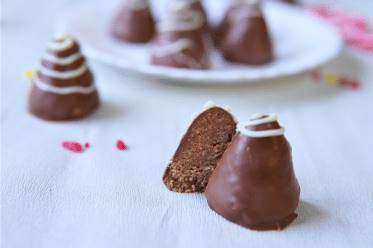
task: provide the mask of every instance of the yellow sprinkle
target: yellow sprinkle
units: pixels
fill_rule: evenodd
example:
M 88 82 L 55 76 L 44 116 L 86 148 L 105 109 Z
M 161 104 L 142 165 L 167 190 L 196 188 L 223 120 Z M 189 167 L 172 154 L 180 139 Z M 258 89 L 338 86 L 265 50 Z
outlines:
M 23 75 L 25 79 L 31 81 L 33 79 L 37 72 L 35 69 L 28 68 L 24 70 Z
M 326 81 L 330 84 L 337 84 L 338 76 L 335 72 L 331 71 L 332 72 L 328 72 L 325 77 Z

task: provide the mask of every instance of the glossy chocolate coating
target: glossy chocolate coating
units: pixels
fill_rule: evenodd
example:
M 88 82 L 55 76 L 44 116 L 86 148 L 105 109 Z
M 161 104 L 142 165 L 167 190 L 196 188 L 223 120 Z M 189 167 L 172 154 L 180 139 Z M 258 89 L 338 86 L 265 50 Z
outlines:
M 258 5 L 250 5 L 236 4 L 229 8 L 221 24 L 215 31 L 215 35 L 214 37 L 215 43 L 220 49 L 224 58 L 228 61 L 235 63 L 256 65 L 260 65 L 268 63 L 274 59 L 271 41 L 268 32 L 267 26 L 260 9 Z M 240 11 L 255 12 L 259 12 L 261 15 L 248 16 L 232 20 Z
M 210 208 L 228 220 L 249 229 L 256 230 L 281 230 L 291 223 L 298 216 L 294 212 L 298 205 L 300 193 L 300 187 L 294 173 L 292 161 L 291 147 L 284 135 L 259 138 L 255 138 L 249 137 L 238 132 L 225 152 L 220 160 L 216 169 L 210 178 L 205 194 Z M 250 127 L 247 128 L 255 131 L 276 129 L 280 128 L 278 121 Z
M 127 6 L 123 6 L 120 11 L 115 18 L 111 28 L 111 34 L 116 38 L 123 41 L 135 43 L 145 43 L 151 40 L 155 32 L 155 24 L 149 8 L 149 7 L 139 10 L 133 10 Z
M 61 95 L 42 90 L 33 83 L 29 97 L 29 102 L 28 109 L 30 113 L 41 119 L 55 121 L 75 119 L 83 117 L 93 112 L 99 105 L 99 97 L 96 90 L 89 94 L 74 93 Z M 81 86 L 87 87 L 91 85 L 94 80 L 93 75 L 88 68 L 82 75 L 68 79 L 60 79 L 44 75 L 39 70 L 36 76 L 44 83 L 58 87 Z M 82 57 L 71 63 L 66 65 L 59 65 L 43 59 L 40 65 L 54 71 L 65 72 L 79 68 L 85 62 L 85 58 Z M 55 51 L 48 48 L 47 53 L 52 54 L 60 58 L 65 58 L 80 51 L 79 45 L 75 42 L 70 48 L 62 51 Z

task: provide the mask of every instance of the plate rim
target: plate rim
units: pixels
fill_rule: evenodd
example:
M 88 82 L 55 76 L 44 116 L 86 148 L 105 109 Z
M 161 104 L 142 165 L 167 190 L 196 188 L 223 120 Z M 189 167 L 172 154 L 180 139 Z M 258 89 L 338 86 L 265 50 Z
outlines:
M 121 69 L 138 73 L 148 76 L 156 77 L 160 79 L 183 81 L 190 81 L 191 83 L 204 84 L 221 84 L 244 83 L 250 83 L 299 74 L 315 69 L 327 63 L 337 57 L 343 49 L 343 39 L 338 29 L 331 24 L 304 10 L 305 13 L 316 22 L 320 22 L 324 26 L 330 30 L 336 41 L 334 49 L 326 50 L 330 52 L 321 58 L 317 62 L 311 61 L 302 63 L 301 67 L 295 67 L 288 69 L 284 69 L 279 72 L 262 74 L 259 76 L 250 74 L 244 71 L 242 71 L 229 77 L 221 77 L 221 73 L 231 71 L 233 70 L 216 70 L 212 69 L 206 70 L 201 70 L 181 68 L 176 68 L 149 64 L 137 63 L 131 63 L 127 58 L 118 58 L 111 54 L 94 47 L 84 42 L 80 42 L 82 53 L 87 57 Z M 65 8 L 57 18 L 56 29 L 66 31 L 68 30 L 67 20 L 67 16 L 78 7 L 85 7 L 88 3 L 91 7 L 93 5 L 103 4 L 99 1 L 83 1 L 71 5 Z M 189 72 L 193 70 L 193 74 Z M 286 6 L 290 8 L 292 6 Z

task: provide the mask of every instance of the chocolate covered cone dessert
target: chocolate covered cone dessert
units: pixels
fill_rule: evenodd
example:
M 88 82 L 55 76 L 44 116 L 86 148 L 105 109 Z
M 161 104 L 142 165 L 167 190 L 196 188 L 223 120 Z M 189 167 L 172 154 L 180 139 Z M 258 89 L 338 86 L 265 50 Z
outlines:
M 258 115 L 251 121 L 237 124 L 238 132 L 220 160 L 216 169 L 210 178 L 205 194 L 210 208 L 225 218 L 244 227 L 255 230 L 281 230 L 291 223 L 297 216 L 294 212 L 299 202 L 300 188 L 293 169 L 291 146 L 283 135 L 284 129 L 278 124 L 276 115 L 264 116 Z
M 149 41 L 153 36 L 155 32 L 155 24 L 152 16 L 150 10 L 148 0 L 126 0 L 125 4 L 120 10 L 113 22 L 111 29 L 111 34 L 118 39 L 128 42 L 137 43 L 145 43 Z
M 180 68 L 201 69 L 205 69 L 209 68 L 209 43 L 204 28 L 205 21 L 201 11 L 191 9 L 188 4 L 183 4 L 185 3 L 177 1 L 172 5 L 170 13 L 157 25 L 157 33 L 153 42 L 151 63 L 153 64 Z
M 258 0 L 246 0 L 238 3 L 229 9 L 225 18 L 220 27 L 216 32 L 215 42 L 218 44 L 225 59 L 232 62 L 244 64 L 259 65 L 265 64 L 273 60 L 273 55 L 272 46 L 265 21 L 261 9 L 260 5 Z
M 220 158 L 231 141 L 236 132 L 236 123 L 233 116 L 228 112 L 222 108 L 207 104 L 205 107 L 205 111 L 198 115 L 188 129 L 181 141 L 170 163 L 168 164 L 163 176 L 163 182 L 169 190 L 179 192 L 204 192 L 211 174 L 214 170 Z
M 93 75 L 88 68 L 87 62 L 80 52 L 79 45 L 68 34 L 60 34 L 50 43 L 46 52 L 42 57 L 41 64 L 36 76 L 32 81 L 32 87 L 29 99 L 29 112 L 38 117 L 47 120 L 65 120 L 79 118 L 87 115 L 97 108 L 99 104 L 99 98 L 94 83 Z

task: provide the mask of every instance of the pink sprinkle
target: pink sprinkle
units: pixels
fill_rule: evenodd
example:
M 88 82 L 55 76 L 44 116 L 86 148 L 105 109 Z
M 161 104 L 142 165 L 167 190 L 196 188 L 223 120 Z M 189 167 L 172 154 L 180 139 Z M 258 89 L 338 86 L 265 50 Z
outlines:
M 75 152 L 81 152 L 82 150 L 82 145 L 80 143 L 76 142 L 74 142 L 66 141 L 61 143 L 62 147 L 68 150 Z
M 87 142 L 87 144 L 86 142 L 84 146 L 86 147 L 84 148 L 89 148 L 90 146 L 91 145 Z
M 353 80 L 346 78 L 348 77 L 343 76 L 339 79 L 338 83 L 340 86 L 347 87 L 354 89 L 356 89 L 356 90 L 361 88 L 361 84 L 358 80 L 354 79 Z
M 320 81 L 322 77 L 322 75 L 320 71 L 321 70 L 314 70 L 311 74 L 312 79 L 316 82 Z
M 126 145 L 122 140 L 118 140 L 116 145 L 117 149 L 122 150 L 126 149 Z
M 350 80 L 350 87 L 354 89 L 359 89 L 361 86 L 360 82 L 357 80 Z
M 349 79 L 344 76 L 343 76 L 339 78 L 338 83 L 340 86 L 348 87 L 350 82 L 349 83 Z

